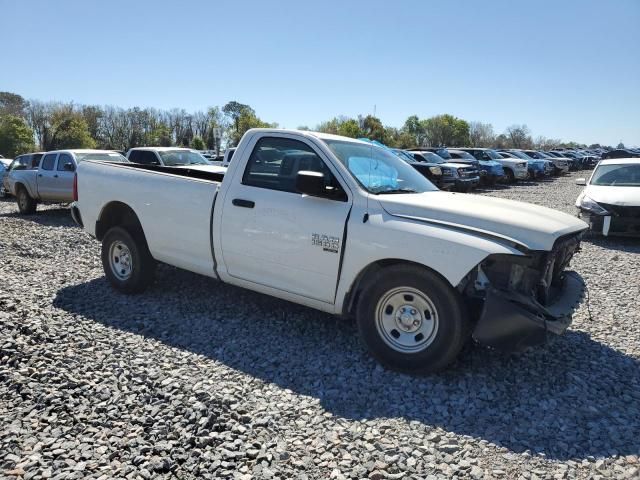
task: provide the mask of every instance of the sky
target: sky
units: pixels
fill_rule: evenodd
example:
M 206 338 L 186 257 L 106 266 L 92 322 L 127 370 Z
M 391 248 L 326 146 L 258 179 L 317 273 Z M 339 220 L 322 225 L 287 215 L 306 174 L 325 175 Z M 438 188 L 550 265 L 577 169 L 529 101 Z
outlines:
M 588 143 L 640 145 L 640 0 L 532 0 L 528 1 L 416 0 L 267 1 L 63 0 L 0 0 L 0 91 L 11 91 L 29 99 L 68 101 L 85 104 L 170 108 L 177 107 L 193 111 L 235 100 L 250 105 L 262 119 L 284 127 L 315 126 L 338 115 L 353 116 L 375 113 L 385 125 L 401 127 L 408 115 L 427 117 L 448 112 L 466 120 L 492 123 L 497 134 L 512 124 L 527 124 L 533 135 Z

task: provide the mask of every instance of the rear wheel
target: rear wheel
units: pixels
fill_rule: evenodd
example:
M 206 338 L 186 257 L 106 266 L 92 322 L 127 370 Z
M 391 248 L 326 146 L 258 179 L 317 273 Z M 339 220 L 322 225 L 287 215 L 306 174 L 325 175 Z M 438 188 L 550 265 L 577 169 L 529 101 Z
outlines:
M 102 242 L 102 262 L 105 275 L 113 287 L 125 293 L 130 294 L 143 292 L 153 282 L 155 271 L 156 263 L 149 251 L 144 238 L 141 234 L 133 235 L 123 227 L 113 227 L 106 234 Z
M 361 338 L 375 358 L 383 364 L 393 369 L 410 372 L 434 372 L 442 369 L 454 361 L 470 334 L 466 314 L 456 291 L 437 275 L 425 269 L 410 265 L 398 265 L 383 269 L 370 280 L 361 295 L 358 304 L 356 317 Z
M 32 198 L 24 187 L 20 187 L 17 193 L 17 202 L 19 210 L 21 214 L 27 215 L 35 213 L 37 205 L 37 202 Z
M 8 193 L 4 185 L 0 184 L 0 198 L 6 198 L 8 195 Z

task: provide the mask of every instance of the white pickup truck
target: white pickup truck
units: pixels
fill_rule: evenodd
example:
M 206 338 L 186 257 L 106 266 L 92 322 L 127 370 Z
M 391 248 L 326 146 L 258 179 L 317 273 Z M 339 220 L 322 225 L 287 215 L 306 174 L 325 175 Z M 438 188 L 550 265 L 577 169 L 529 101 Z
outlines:
M 471 335 L 482 344 L 514 351 L 544 342 L 549 333 L 563 334 L 585 287 L 579 274 L 565 271 L 587 226 L 579 219 L 551 209 L 496 198 L 440 191 L 409 165 L 385 149 L 353 139 L 304 131 L 254 128 L 244 135 L 225 174 L 135 164 L 83 161 L 77 171 L 73 218 L 102 243 L 102 261 L 106 277 L 115 288 L 127 293 L 141 292 L 153 282 L 155 262 L 161 262 L 340 316 L 355 316 L 362 339 L 376 358 L 391 368 L 407 371 L 437 371 L 452 362 Z

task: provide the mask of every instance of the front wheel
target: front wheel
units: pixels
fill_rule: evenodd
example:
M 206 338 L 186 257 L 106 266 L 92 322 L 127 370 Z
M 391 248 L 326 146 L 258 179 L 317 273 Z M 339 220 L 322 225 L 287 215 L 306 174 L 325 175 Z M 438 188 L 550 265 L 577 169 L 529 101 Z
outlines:
M 513 170 L 506 168 L 502 170 L 504 170 L 504 173 L 506 177 L 506 181 L 510 184 L 516 183 L 515 182 L 515 176 Z
M 102 259 L 103 267 L 106 277 L 114 288 L 128 294 L 133 294 L 143 292 L 153 282 L 156 263 L 150 253 L 142 235 L 133 236 L 130 232 L 121 227 L 113 227 L 106 234 L 102 242 Z
M 20 213 L 25 215 L 29 215 L 35 213 L 37 205 L 36 201 L 30 196 L 26 189 L 22 187 L 18 190 L 17 195 L 17 202 Z
M 375 358 L 383 364 L 393 369 L 418 373 L 434 372 L 442 369 L 453 362 L 470 336 L 470 331 L 465 311 L 456 291 L 437 275 L 425 269 L 410 265 L 399 265 L 383 269 L 370 280 L 361 295 L 358 304 L 356 317 L 361 338 Z

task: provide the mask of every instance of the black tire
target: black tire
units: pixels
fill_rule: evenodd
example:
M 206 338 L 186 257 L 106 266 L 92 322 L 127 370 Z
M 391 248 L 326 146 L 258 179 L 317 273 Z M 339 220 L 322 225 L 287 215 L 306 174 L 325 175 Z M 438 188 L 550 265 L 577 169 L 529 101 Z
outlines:
M 515 183 L 515 176 L 513 170 L 512 170 L 509 168 L 503 168 L 507 183 L 511 184 Z
M 18 190 L 16 199 L 19 210 L 21 214 L 28 215 L 35 213 L 37 207 L 37 203 L 29 194 L 25 187 L 20 187 Z
M 454 361 L 471 334 L 469 321 L 462 301 L 459 295 L 449 284 L 434 273 L 418 266 L 408 265 L 396 265 L 380 270 L 367 281 L 357 304 L 356 318 L 361 339 L 375 358 L 384 365 L 392 369 L 412 373 L 429 373 L 441 370 Z M 394 292 L 402 297 L 402 301 L 411 302 L 412 294 L 405 295 L 403 289 L 417 291 L 428 298 L 434 308 L 435 315 L 418 314 L 423 318 L 427 318 L 437 326 L 423 346 L 416 344 L 416 350 L 408 352 L 390 345 L 389 336 L 385 332 L 378 315 L 385 315 L 394 319 L 399 329 L 401 320 L 397 318 L 402 308 L 390 312 L 385 300 Z M 414 332 L 405 332 L 405 338 L 418 342 L 418 335 L 410 339 Z
M 134 294 L 143 292 L 153 283 L 155 272 L 156 263 L 149 251 L 142 232 L 131 233 L 123 227 L 112 227 L 103 238 L 101 256 L 105 275 L 114 288 L 126 294 Z M 116 251 L 124 252 L 129 260 L 126 264 L 130 275 L 126 275 L 123 269 L 119 275 L 115 273 L 116 263 L 111 260 Z

